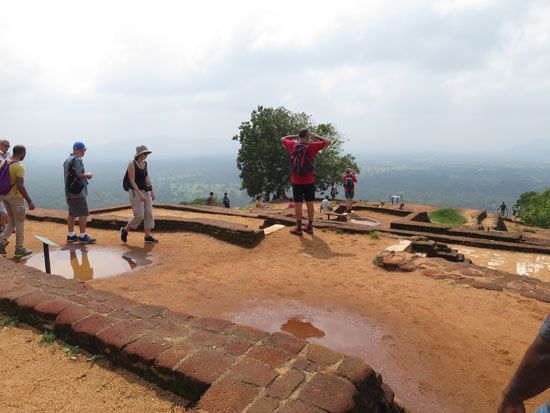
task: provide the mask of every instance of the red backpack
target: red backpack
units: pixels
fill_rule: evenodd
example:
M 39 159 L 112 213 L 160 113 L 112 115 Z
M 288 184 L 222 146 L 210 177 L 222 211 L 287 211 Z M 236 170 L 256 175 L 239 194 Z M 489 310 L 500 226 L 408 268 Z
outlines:
M 313 169 L 313 162 L 309 154 L 309 142 L 299 142 L 295 144 L 294 150 L 291 157 L 292 166 L 292 170 L 295 172 L 297 176 L 304 176 L 309 174 Z

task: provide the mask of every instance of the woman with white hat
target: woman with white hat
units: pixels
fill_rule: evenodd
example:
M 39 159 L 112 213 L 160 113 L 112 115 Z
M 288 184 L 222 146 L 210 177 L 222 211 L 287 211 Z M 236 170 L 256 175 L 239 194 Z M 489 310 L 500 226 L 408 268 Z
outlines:
M 155 194 L 148 174 L 146 158 L 152 152 L 144 145 L 140 145 L 136 147 L 136 153 L 133 161 L 129 163 L 126 173 L 124 177 L 123 186 L 124 190 L 128 191 L 130 204 L 133 212 L 133 216 L 128 222 L 126 226 L 121 228 L 121 241 L 126 242 L 130 229 L 136 229 L 141 222 L 144 221 L 144 231 L 145 235 L 144 239 L 145 243 L 155 244 L 159 241 L 151 235 L 151 231 L 154 227 L 154 220 L 152 212 L 152 204 L 155 199 Z

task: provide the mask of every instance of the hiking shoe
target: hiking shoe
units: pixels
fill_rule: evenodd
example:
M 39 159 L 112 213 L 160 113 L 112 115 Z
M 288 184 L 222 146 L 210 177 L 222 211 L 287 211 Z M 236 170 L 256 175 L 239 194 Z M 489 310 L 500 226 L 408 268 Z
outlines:
M 121 227 L 120 232 L 120 237 L 122 242 L 126 243 L 127 241 L 128 235 L 128 231 L 125 227 Z
M 15 251 L 14 256 L 19 258 L 22 257 L 27 256 L 32 254 L 32 250 L 31 250 L 24 247 L 22 248 L 16 248 Z
M 72 236 L 67 235 L 67 243 L 73 243 L 79 240 L 79 238 L 76 234 Z
M 295 227 L 289 230 L 290 233 L 294 235 L 301 236 L 303 235 L 301 228 Z
M 0 243 L 0 254 L 5 255 L 7 254 L 6 248 L 7 244 L 8 243 Z
M 159 240 L 151 236 L 148 236 L 144 237 L 144 242 L 146 243 L 155 244 L 159 242 Z
M 78 237 L 79 242 L 85 244 L 92 244 L 96 243 L 96 239 L 95 239 L 91 237 L 87 234 L 82 237 Z
M 304 231 L 307 233 L 312 235 L 313 233 L 313 227 L 311 227 L 307 226 Z

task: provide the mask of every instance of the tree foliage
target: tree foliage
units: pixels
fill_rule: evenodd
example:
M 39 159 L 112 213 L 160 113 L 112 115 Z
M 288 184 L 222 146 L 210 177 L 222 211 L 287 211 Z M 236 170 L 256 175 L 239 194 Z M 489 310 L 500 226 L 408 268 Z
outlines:
M 517 207 L 521 218 L 525 223 L 546 228 L 550 228 L 550 187 L 548 189 L 540 193 L 532 191 L 523 193 L 516 203 L 516 207 Z
M 358 173 L 359 169 L 353 156 L 349 154 L 341 154 L 344 139 L 331 123 L 314 124 L 310 116 L 304 113 L 293 113 L 283 107 L 275 108 L 266 108 L 259 106 L 256 110 L 252 111 L 250 120 L 241 123 L 239 127 L 239 134 L 232 138 L 241 144 L 237 158 L 237 166 L 240 171 L 241 185 L 251 198 L 260 195 L 287 191 L 290 187 L 290 157 L 280 141 L 283 136 L 297 134 L 300 129 L 307 128 L 331 141 L 331 145 L 316 155 L 315 162 L 316 188 L 322 191 L 326 190 L 333 182 L 340 182 L 343 171 L 347 168 L 353 169 Z

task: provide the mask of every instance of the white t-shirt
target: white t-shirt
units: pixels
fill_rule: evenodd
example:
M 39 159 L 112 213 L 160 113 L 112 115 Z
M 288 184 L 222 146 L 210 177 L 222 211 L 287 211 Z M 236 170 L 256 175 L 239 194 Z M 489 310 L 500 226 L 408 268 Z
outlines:
M 325 198 L 321 202 L 321 208 L 323 212 L 329 212 L 330 210 L 330 201 Z

